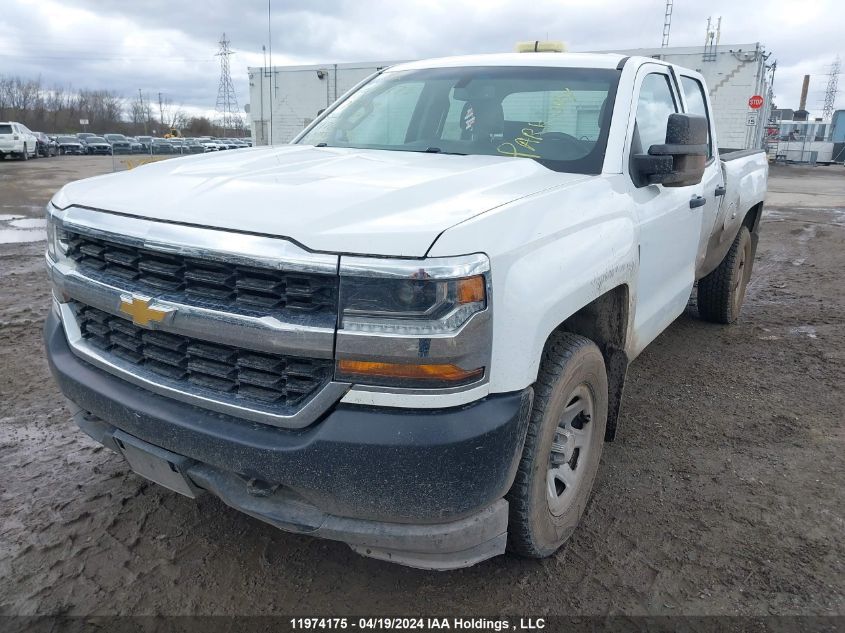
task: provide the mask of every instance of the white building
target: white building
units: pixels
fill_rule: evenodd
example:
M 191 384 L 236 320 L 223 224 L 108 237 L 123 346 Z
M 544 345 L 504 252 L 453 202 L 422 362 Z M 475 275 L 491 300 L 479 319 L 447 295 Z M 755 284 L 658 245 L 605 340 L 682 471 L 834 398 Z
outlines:
M 759 43 L 743 45 L 723 45 L 708 47 L 679 47 L 610 51 L 627 55 L 639 55 L 657 58 L 699 71 L 705 78 L 710 90 L 720 147 L 734 149 L 760 147 L 771 99 L 765 61 L 768 56 Z M 325 108 L 362 80 L 381 69 L 401 62 L 372 62 L 263 68 L 257 67 L 249 68 L 250 90 L 250 121 L 256 145 L 266 144 L 272 135 L 273 144 L 287 143 Z M 749 97 L 760 94 L 765 100 L 763 107 L 755 111 L 748 106 Z
M 367 62 L 363 63 L 328 64 L 297 66 L 277 66 L 270 68 L 252 67 L 248 68 L 250 84 L 250 112 L 248 116 L 255 145 L 266 145 L 272 134 L 273 144 L 287 143 L 316 117 L 319 112 L 327 107 L 359 82 L 381 69 L 401 62 Z
M 739 45 L 721 45 L 710 47 L 675 47 L 610 51 L 628 55 L 638 55 L 656 58 L 701 72 L 709 88 L 719 147 L 726 149 L 761 148 L 765 129 L 771 107 L 771 94 L 766 62 L 769 56 L 760 43 Z M 765 99 L 762 107 L 755 110 L 749 107 L 749 99 L 757 94 Z

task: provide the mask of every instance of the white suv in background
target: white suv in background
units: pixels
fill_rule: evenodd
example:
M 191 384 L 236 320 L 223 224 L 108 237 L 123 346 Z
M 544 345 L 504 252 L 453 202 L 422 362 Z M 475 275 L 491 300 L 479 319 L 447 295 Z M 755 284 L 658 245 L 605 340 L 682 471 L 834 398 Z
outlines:
M 27 127 L 22 124 L 14 122 L 0 122 L 0 159 L 3 159 L 8 154 L 14 155 L 23 160 L 27 160 L 31 157 L 37 157 L 37 138 Z

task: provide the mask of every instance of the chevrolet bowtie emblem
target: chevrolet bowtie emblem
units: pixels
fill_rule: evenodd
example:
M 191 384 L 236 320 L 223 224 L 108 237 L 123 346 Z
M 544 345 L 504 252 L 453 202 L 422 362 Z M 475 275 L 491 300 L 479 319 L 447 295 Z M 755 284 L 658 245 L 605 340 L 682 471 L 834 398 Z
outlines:
M 120 305 L 120 311 L 132 317 L 133 322 L 137 325 L 143 327 L 148 327 L 151 322 L 162 322 L 173 310 L 150 308 L 151 299 L 140 298 L 136 297 L 122 297 Z

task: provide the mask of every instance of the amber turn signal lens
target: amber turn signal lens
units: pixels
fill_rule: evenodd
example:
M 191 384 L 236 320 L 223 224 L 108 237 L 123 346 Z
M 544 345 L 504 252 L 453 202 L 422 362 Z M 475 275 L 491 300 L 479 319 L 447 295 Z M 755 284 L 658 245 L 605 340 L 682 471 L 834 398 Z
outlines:
M 485 288 L 484 277 L 481 275 L 458 280 L 458 286 L 457 290 L 458 298 L 458 303 L 462 304 L 478 302 L 484 301 L 485 297 Z
M 484 368 L 465 370 L 453 364 L 407 364 L 346 360 L 339 360 L 337 366 L 339 371 L 347 377 L 362 376 L 373 378 L 425 380 L 460 383 L 479 378 L 483 375 Z

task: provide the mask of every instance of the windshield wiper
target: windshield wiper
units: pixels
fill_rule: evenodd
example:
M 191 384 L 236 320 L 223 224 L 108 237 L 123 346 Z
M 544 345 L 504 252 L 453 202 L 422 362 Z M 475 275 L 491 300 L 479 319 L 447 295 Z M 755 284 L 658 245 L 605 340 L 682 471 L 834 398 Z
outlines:
M 450 155 L 456 155 L 465 156 L 465 153 L 455 152 L 446 152 L 437 147 L 429 147 L 422 152 L 426 153 L 432 153 Z M 420 151 L 418 150 L 410 150 L 413 151 Z

